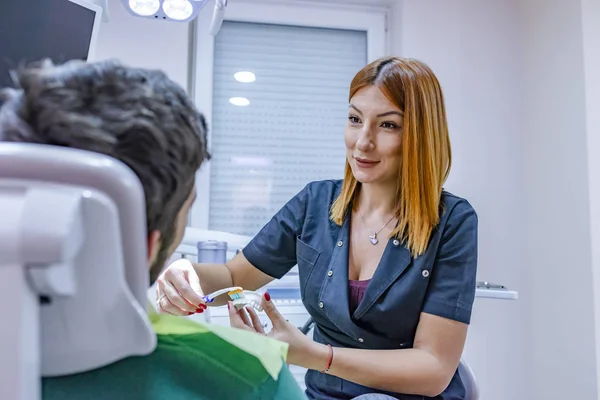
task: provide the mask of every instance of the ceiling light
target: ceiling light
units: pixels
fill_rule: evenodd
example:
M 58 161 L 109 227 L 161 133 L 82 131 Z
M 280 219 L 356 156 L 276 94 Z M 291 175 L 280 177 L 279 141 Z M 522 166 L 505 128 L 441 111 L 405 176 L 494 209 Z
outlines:
M 181 22 L 188 22 L 194 20 L 198 15 L 201 9 L 207 4 L 209 0 L 120 0 L 124 7 L 134 16 L 156 20 L 161 20 Z M 227 4 L 227 0 L 214 0 L 215 2 L 213 17 L 211 23 L 209 33 L 214 36 L 219 30 L 223 21 Z
M 234 74 L 234 77 L 236 81 L 244 83 L 250 83 L 255 81 L 256 77 L 254 73 L 249 71 L 239 71 Z
M 155 14 L 159 10 L 160 6 L 159 0 L 129 0 L 128 4 L 131 11 L 141 16 L 150 16 Z
M 229 99 L 229 101 L 232 105 L 239 106 L 248 106 L 250 103 L 249 99 L 248 99 L 244 97 L 233 97 Z
M 167 17 L 175 20 L 182 21 L 188 19 L 192 15 L 194 10 L 192 4 L 187 0 L 165 0 L 162 7 Z

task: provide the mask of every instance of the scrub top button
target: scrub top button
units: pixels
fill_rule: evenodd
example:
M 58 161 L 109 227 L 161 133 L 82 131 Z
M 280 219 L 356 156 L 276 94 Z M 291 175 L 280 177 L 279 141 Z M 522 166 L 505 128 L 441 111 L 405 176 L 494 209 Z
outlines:
M 324 306 L 323 302 L 319 302 L 318 306 L 319 304 L 319 308 L 321 308 L 321 310 Z
M 358 341 L 361 343 L 365 342 L 364 341 L 364 339 L 362 338 L 358 338 Z
M 393 244 L 394 246 L 398 246 L 400 242 L 396 239 L 394 241 L 393 239 Z
M 338 248 L 339 247 L 343 246 L 343 241 L 338 241 L 337 244 Z
M 331 270 L 329 270 L 327 274 L 329 278 L 330 277 L 333 275 L 333 271 Z
M 427 270 L 423 270 L 422 272 L 422 276 L 426 278 L 429 276 L 429 271 Z

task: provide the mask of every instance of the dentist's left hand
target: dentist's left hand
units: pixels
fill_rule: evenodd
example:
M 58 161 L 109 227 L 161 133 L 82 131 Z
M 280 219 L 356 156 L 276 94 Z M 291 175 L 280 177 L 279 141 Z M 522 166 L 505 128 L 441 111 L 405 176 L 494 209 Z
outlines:
M 158 311 L 179 316 L 186 316 L 198 313 L 202 313 L 208 307 L 202 298 L 204 294 L 200 285 L 199 278 L 190 261 L 185 259 L 179 259 L 171 264 L 158 278 L 156 288 L 156 298 Z
M 239 310 L 230 302 L 228 303 L 230 322 L 231 327 L 257 333 L 289 344 L 287 360 L 288 364 L 296 365 L 311 369 L 317 369 L 326 364 L 328 353 L 328 349 L 324 346 L 317 343 L 302 333 L 299 329 L 284 318 L 277 309 L 275 305 L 271 300 L 269 294 L 266 292 L 262 299 L 262 305 L 265 312 L 272 324 L 272 330 L 268 333 L 266 333 L 260 320 L 253 308 L 249 307 Z

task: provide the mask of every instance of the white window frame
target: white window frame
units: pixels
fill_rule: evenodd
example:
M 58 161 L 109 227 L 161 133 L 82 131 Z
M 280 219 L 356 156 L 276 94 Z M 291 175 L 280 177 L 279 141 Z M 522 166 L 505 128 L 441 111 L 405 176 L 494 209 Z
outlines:
M 224 20 L 230 21 L 279 24 L 284 25 L 367 31 L 367 58 L 369 63 L 388 54 L 390 43 L 387 26 L 389 11 L 387 7 L 373 6 L 356 6 L 328 2 L 323 0 L 318 3 L 280 0 L 274 3 L 268 1 L 250 3 L 239 0 L 229 0 Z M 212 125 L 214 38 L 207 33 L 212 17 L 212 11 L 206 6 L 198 16 L 192 35 L 193 40 L 192 47 L 193 52 L 191 93 L 196 105 L 205 116 L 210 128 Z M 197 199 L 190 211 L 189 226 L 200 229 L 209 229 L 210 175 L 210 162 L 205 162 L 196 177 L 197 191 Z M 211 149 L 212 138 L 209 131 L 208 144 Z

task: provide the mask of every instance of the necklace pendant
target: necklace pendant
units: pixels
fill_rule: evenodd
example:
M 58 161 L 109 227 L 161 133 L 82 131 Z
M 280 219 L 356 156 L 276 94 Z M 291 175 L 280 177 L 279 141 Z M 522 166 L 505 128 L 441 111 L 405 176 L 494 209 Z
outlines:
M 378 242 L 377 235 L 376 233 L 374 234 L 369 236 L 369 239 L 372 245 L 376 245 Z

